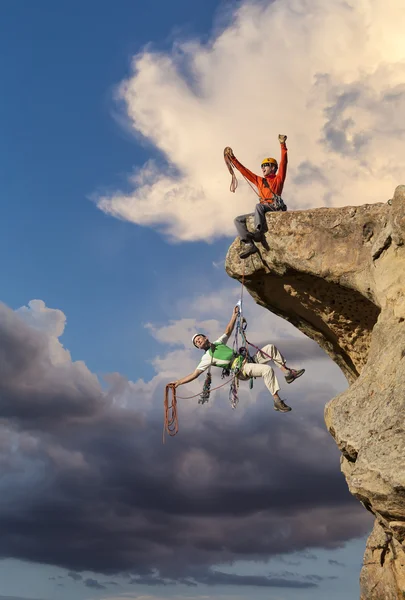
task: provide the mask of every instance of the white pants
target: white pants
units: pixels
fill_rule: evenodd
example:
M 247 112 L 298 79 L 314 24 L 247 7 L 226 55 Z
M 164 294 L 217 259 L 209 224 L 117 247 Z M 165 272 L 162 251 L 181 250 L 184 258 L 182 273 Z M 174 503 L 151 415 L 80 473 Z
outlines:
M 243 368 L 242 372 L 245 377 L 262 377 L 267 388 L 273 396 L 279 391 L 280 387 L 272 367 L 266 364 L 264 364 L 271 360 L 278 366 L 280 367 L 285 365 L 285 360 L 279 351 L 273 344 L 265 345 L 260 351 L 258 351 L 254 358 L 255 362 L 253 363 L 246 363 Z M 268 356 L 262 353 L 265 352 Z

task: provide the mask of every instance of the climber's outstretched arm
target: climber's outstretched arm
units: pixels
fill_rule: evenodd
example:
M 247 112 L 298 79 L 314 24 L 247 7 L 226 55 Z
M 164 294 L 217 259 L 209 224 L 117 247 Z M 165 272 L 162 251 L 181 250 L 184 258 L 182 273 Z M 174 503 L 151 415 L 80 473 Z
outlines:
M 237 157 L 233 157 L 231 160 L 234 165 L 239 171 L 242 175 L 246 177 L 250 182 L 257 186 L 258 184 L 258 176 L 252 172 L 239 162 L 236 158 Z
M 168 385 L 172 385 L 176 388 L 181 385 L 188 383 L 198 378 L 199 376 L 203 371 L 198 369 L 197 368 L 194 372 L 180 379 L 175 382 L 172 382 Z
M 256 175 L 239 162 L 235 156 L 231 148 L 227 147 L 225 150 L 226 155 L 227 155 L 234 166 L 238 169 L 240 173 L 244 176 L 252 183 L 257 186 L 259 177 Z

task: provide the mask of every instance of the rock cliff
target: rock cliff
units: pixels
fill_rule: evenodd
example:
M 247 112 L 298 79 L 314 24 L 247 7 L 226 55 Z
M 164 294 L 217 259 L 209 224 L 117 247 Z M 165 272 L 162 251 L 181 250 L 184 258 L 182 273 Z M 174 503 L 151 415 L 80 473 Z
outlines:
M 267 214 L 268 232 L 263 244 L 257 244 L 260 251 L 242 262 L 239 257 L 241 245 L 238 238 L 230 247 L 226 261 L 226 270 L 231 277 L 244 281 L 246 287 L 257 303 L 289 321 L 319 344 L 341 368 L 350 384 L 348 390 L 331 400 L 325 408 L 325 423 L 341 452 L 341 467 L 350 490 L 376 518 L 374 529 L 368 540 L 361 577 L 361 600 L 387 600 L 405 597 L 405 437 L 404 432 L 405 400 L 405 186 L 398 186 L 390 202 L 353 207 L 328 208 Z

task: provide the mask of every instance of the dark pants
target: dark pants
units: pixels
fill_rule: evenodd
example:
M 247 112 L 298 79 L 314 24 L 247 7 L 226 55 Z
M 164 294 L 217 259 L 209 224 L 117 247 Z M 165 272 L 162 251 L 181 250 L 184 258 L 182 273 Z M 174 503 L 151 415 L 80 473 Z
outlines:
M 252 241 L 254 233 L 259 233 L 263 234 L 268 231 L 267 223 L 265 215 L 268 212 L 275 212 L 283 209 L 278 208 L 273 204 L 258 203 L 255 208 L 255 212 L 236 217 L 234 221 L 238 234 L 242 241 L 246 243 Z M 247 217 L 249 217 L 254 215 L 254 232 L 252 233 L 248 231 L 246 223 Z

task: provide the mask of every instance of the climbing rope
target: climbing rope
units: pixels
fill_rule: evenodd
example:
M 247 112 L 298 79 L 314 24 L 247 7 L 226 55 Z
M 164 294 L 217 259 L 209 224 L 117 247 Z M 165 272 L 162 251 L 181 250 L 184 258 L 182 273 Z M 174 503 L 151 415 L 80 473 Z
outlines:
M 234 166 L 230 159 L 229 155 L 225 153 L 225 149 L 224 152 L 224 160 L 227 167 L 231 175 L 231 178 L 230 191 L 234 193 L 236 191 L 238 184 L 234 169 Z
M 224 149 L 224 160 L 227 167 L 231 175 L 230 191 L 234 193 L 236 190 L 238 185 L 238 181 L 235 172 L 235 168 L 229 156 Z M 242 176 L 254 192 L 258 197 L 260 199 L 262 199 L 258 191 L 254 185 L 247 179 L 245 175 L 242 174 Z
M 164 420 L 163 441 L 164 444 L 165 440 L 165 432 L 167 432 L 169 436 L 173 437 L 177 434 L 178 430 L 177 404 L 176 391 L 175 386 L 172 384 L 167 384 L 165 389 L 164 402 Z M 169 399 L 169 392 L 171 389 L 171 399 Z
M 228 379 L 223 383 L 211 389 L 211 391 L 214 391 L 219 389 L 228 384 L 230 380 L 233 377 L 231 377 Z M 201 393 L 197 393 L 197 394 L 187 397 L 183 397 L 177 396 L 178 399 L 187 400 L 195 398 L 198 396 L 201 396 Z
M 188 400 L 202 395 L 199 393 L 186 397 L 177 396 L 176 389 L 173 384 L 167 384 L 165 389 L 164 402 L 164 419 L 163 444 L 165 441 L 165 431 L 169 436 L 174 437 L 178 432 L 177 399 Z M 228 384 L 231 379 L 236 379 L 232 376 L 221 384 L 211 389 L 211 391 L 217 390 Z M 169 398 L 170 394 L 171 389 L 171 398 Z

